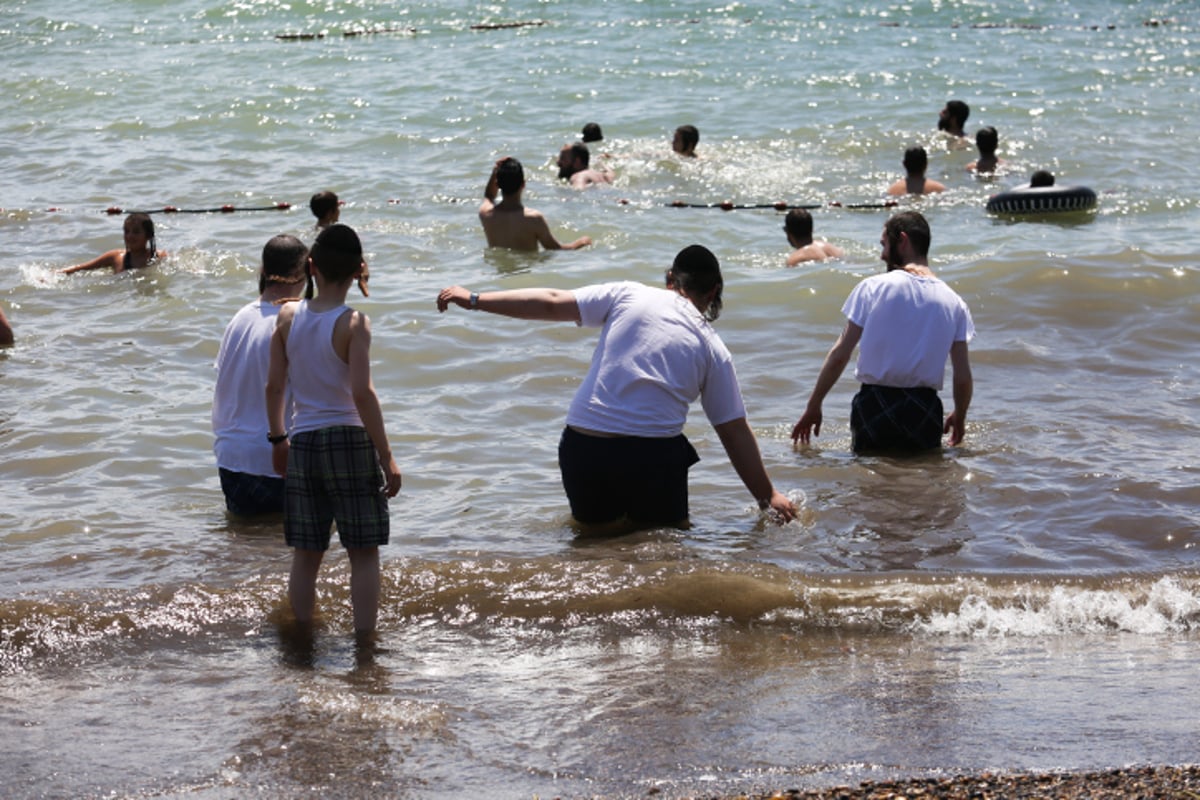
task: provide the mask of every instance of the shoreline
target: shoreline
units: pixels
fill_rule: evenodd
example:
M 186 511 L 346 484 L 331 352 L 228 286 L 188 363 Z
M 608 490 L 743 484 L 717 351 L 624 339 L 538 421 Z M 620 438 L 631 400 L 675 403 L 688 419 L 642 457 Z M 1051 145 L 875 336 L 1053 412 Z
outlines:
M 881 781 L 866 781 L 856 786 L 837 786 L 823 789 L 781 790 L 769 794 L 737 795 L 723 800 L 900 800 L 904 798 L 947 800 L 1031 800 L 1045 798 L 1060 800 L 1128 800 L 1132 798 L 1190 800 L 1200 800 L 1200 765 L 1130 767 L 1078 772 L 986 772 L 948 777 L 909 778 Z

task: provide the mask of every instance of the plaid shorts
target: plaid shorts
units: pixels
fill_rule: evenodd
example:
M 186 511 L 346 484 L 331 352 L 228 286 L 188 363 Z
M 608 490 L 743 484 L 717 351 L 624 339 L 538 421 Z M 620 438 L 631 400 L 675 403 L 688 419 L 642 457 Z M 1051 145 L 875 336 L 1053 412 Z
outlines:
M 386 544 L 389 539 L 389 514 L 384 482 L 376 451 L 364 428 L 353 426 L 334 426 L 296 434 L 291 438 L 285 482 L 284 532 L 287 545 L 303 550 L 324 551 L 329 547 L 333 522 L 337 523 L 339 538 L 343 546 L 350 548 L 368 548 Z
M 913 388 L 888 387 L 864 383 L 852 401 L 851 417 L 852 449 L 855 453 L 874 451 L 913 452 L 940 448 L 943 431 L 943 406 L 936 390 L 927 387 Z

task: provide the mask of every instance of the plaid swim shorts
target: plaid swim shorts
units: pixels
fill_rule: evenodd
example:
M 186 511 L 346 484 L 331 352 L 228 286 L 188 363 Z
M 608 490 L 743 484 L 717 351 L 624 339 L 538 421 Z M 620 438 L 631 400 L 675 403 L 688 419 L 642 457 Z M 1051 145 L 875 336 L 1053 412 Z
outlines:
M 287 544 L 297 549 L 323 551 L 329 548 L 333 522 L 337 523 L 339 538 L 343 546 L 350 548 L 368 548 L 385 544 L 389 541 L 390 521 L 383 477 L 375 449 L 364 428 L 353 426 L 333 426 L 295 434 L 290 441 L 285 488 L 284 531 Z
M 927 387 L 913 388 L 888 387 L 871 384 L 863 384 L 852 400 L 851 418 L 852 450 L 856 453 L 875 451 L 916 452 L 940 447 L 943 430 L 943 406 L 936 390 Z

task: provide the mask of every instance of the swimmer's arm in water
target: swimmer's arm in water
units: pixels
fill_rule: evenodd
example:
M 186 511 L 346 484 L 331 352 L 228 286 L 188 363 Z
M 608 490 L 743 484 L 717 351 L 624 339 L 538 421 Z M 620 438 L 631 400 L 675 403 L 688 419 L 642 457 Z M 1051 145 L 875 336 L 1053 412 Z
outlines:
M 79 271 L 90 270 L 108 267 L 117 271 L 122 264 L 125 250 L 113 250 L 107 252 L 96 258 L 88 262 L 70 267 L 60 270 L 61 274 L 70 274 Z
M 567 250 L 577 250 L 591 245 L 593 241 L 590 236 L 585 235 L 570 243 L 562 245 L 560 249 Z
M 714 427 L 738 475 L 763 510 L 771 509 L 784 523 L 796 518 L 797 512 L 796 506 L 784 495 L 773 487 L 762 460 L 755 436 L 744 416 L 721 424 Z
M 473 293 L 461 286 L 452 286 L 442 290 L 437 297 L 438 312 L 443 312 L 452 304 L 468 310 L 479 310 L 519 319 L 547 321 L 562 321 L 581 322 L 580 313 L 572 291 L 544 288 L 516 289 L 475 294 L 475 304 L 471 300 Z
M 553 235 L 550 230 L 547 222 L 541 213 L 527 209 L 526 216 L 531 229 L 545 250 L 576 250 L 591 244 L 593 240 L 587 236 L 583 236 L 571 242 L 564 244 L 559 242 Z

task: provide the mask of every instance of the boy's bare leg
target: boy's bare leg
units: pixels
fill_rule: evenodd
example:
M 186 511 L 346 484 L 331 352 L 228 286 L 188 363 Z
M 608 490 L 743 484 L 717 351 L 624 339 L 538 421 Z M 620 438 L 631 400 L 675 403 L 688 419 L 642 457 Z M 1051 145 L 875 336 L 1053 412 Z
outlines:
M 293 548 L 293 558 L 288 587 L 288 596 L 296 621 L 303 624 L 312 624 L 315 612 L 317 575 L 323 559 L 324 551 L 318 551 Z
M 381 587 L 379 547 L 368 548 L 347 548 L 351 569 L 351 597 L 355 630 L 357 634 L 368 634 L 374 631 L 376 626 Z

